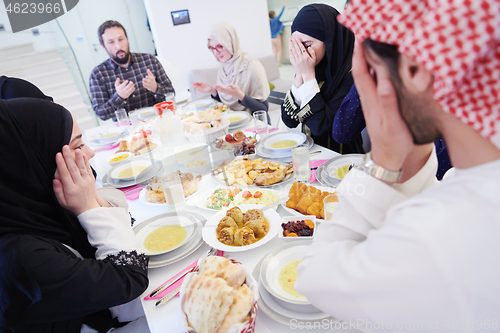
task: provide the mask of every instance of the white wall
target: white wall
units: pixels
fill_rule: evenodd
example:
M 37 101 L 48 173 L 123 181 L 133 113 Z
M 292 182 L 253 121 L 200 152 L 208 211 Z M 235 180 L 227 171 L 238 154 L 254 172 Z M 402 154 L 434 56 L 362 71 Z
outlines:
M 335 8 L 340 12 L 342 12 L 345 6 L 345 0 L 329 0 L 325 1 L 291 0 L 286 0 L 288 3 L 282 16 L 281 19 L 282 22 L 291 22 L 294 18 L 300 9 L 306 5 L 313 3 L 320 3 L 327 4 Z M 278 16 L 284 4 L 285 0 L 268 0 L 268 11 L 273 10 L 275 11 Z
M 207 40 L 209 31 L 213 24 L 220 21 L 227 21 L 235 27 L 239 35 L 241 47 L 253 57 L 258 58 L 272 54 L 271 40 L 268 15 L 267 0 L 213 0 L 209 1 L 201 0 L 167 1 L 163 0 L 144 0 L 150 21 L 158 55 L 166 59 L 180 71 L 180 77 L 178 90 L 190 89 L 189 75 L 192 69 L 217 67 L 219 63 L 207 48 Z M 170 11 L 188 9 L 191 23 L 173 26 Z

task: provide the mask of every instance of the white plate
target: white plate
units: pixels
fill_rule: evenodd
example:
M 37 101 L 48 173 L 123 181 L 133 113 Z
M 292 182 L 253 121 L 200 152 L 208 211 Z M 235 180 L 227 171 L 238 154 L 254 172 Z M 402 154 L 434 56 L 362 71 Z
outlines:
M 193 201 L 186 202 L 186 204 L 200 208 L 209 211 L 215 212 L 219 212 L 223 210 L 229 209 L 235 206 L 233 202 L 226 208 L 219 210 L 214 209 L 206 207 L 208 203 L 208 199 L 217 189 L 224 188 L 232 188 L 227 186 L 216 186 L 212 191 L 203 193 L 192 200 Z M 252 188 L 252 190 L 270 191 L 278 195 L 280 199 L 285 197 L 287 195 L 283 192 L 269 189 L 265 188 L 261 189 L 256 189 Z M 244 204 L 247 205 L 251 205 L 257 207 L 257 204 Z M 241 186 L 242 191 L 246 190 Z M 278 209 L 275 205 L 274 210 Z M 239 188 L 241 187 L 236 186 Z
M 294 216 L 303 217 L 307 216 L 297 211 L 286 206 L 286 203 L 283 203 L 282 205 L 281 203 L 281 207 L 291 215 Z M 322 191 L 326 191 L 332 193 L 332 195 L 335 191 L 335 188 L 331 187 L 323 186 L 319 186 L 311 185 L 314 187 Z M 316 221 L 319 222 L 323 222 L 326 220 L 316 218 Z
M 335 175 L 336 170 L 343 166 L 350 165 L 353 163 L 357 165 L 361 165 L 365 154 L 347 154 L 343 155 L 337 156 L 327 161 L 322 165 L 324 165 L 323 170 L 324 170 L 323 175 L 329 181 L 331 183 L 342 180 Z
M 289 326 L 292 320 L 301 320 L 305 326 L 310 324 L 310 327 L 315 327 L 315 325 L 321 324 L 323 320 L 327 320 L 328 323 L 334 322 L 339 320 L 323 312 L 313 313 L 304 313 L 292 311 L 284 308 L 275 301 L 273 297 L 268 293 L 263 284 L 259 280 L 259 292 L 260 296 L 258 300 L 258 305 L 259 309 L 265 312 L 268 316 L 276 321 Z M 252 273 L 255 279 L 260 280 L 260 273 L 264 259 L 264 258 L 259 261 Z
M 92 136 L 92 141 L 96 143 L 97 144 L 108 144 L 115 141 L 121 137 L 123 136 L 123 131 L 118 128 L 108 128 L 107 130 L 97 134 L 93 135 Z
M 267 235 L 255 243 L 245 246 L 231 246 L 221 243 L 217 238 L 216 229 L 221 219 L 226 215 L 226 211 L 220 211 L 218 212 L 208 220 L 203 229 L 202 234 L 204 241 L 209 245 L 220 250 L 227 252 L 241 252 L 250 250 L 260 246 L 266 243 L 275 237 L 280 228 L 281 218 L 277 212 L 271 209 L 269 209 L 263 212 L 269 223 L 270 227 Z M 244 213 L 245 212 L 250 209 L 257 209 L 264 206 L 262 205 L 238 205 Z
M 340 180 L 333 180 L 332 178 L 332 181 L 329 180 L 324 173 L 324 164 L 321 164 L 316 171 L 316 178 L 318 182 L 324 186 L 336 188 L 340 182 Z
M 165 266 L 174 263 L 183 259 L 191 254 L 199 248 L 204 243 L 202 239 L 202 230 L 201 226 L 207 220 L 202 215 L 192 212 L 178 212 L 176 213 L 166 213 L 142 222 L 134 228 L 134 232 L 137 234 L 146 224 L 149 221 L 166 216 L 185 216 L 196 222 L 201 224 L 188 242 L 182 246 L 168 253 L 149 257 L 149 261 L 148 268 L 156 268 Z
M 146 197 L 147 192 L 148 190 L 146 185 L 141 191 L 139 196 L 139 200 L 143 203 L 147 205 L 156 206 L 168 206 L 167 203 L 153 203 L 148 201 Z M 198 190 L 189 196 L 185 198 L 187 200 L 198 193 L 200 193 L 203 189 L 205 185 L 205 180 L 202 178 L 198 183 Z M 192 176 L 196 177 L 195 175 Z
M 145 182 L 150 178 L 154 177 L 161 171 L 163 166 L 160 160 L 155 163 L 148 171 L 143 173 L 136 179 L 126 181 L 110 179 L 107 174 L 103 176 L 102 181 L 103 186 L 106 186 L 116 188 L 122 188 L 127 187 Z
M 266 149 L 259 141 L 256 146 L 256 153 L 260 156 L 265 158 L 280 159 L 292 157 L 291 150 L 277 151 L 279 150 L 270 150 Z M 314 144 L 312 137 L 307 136 L 306 141 L 307 146 L 308 144 L 308 149 L 311 149 Z
M 142 108 L 138 110 L 137 109 L 139 115 L 139 119 L 144 120 L 148 119 L 156 115 L 156 113 L 154 107 L 148 107 L 146 108 Z
M 267 291 L 272 295 L 282 300 L 289 301 L 302 305 L 311 303 L 305 298 L 297 297 L 286 292 L 279 283 L 279 275 L 282 269 L 288 264 L 297 260 L 301 260 L 309 248 L 311 243 L 309 242 L 298 241 L 298 242 L 286 244 L 290 246 L 283 246 L 273 251 L 266 256 L 262 264 L 260 278 Z
M 235 111 L 226 113 L 227 115 L 227 117 L 230 122 L 230 127 L 235 127 L 247 122 L 250 117 L 249 113 L 244 111 Z M 237 120 L 231 121 L 232 118 L 242 118 Z
M 240 123 L 236 124 L 237 125 L 230 124 L 229 129 L 232 130 L 236 130 L 238 128 L 244 127 L 246 125 L 250 122 L 251 122 L 253 118 L 251 118 L 250 116 L 244 120 Z
M 177 249 L 187 243 L 192 238 L 196 231 L 200 226 L 199 222 L 193 220 L 188 217 L 180 215 L 172 215 L 170 216 L 162 216 L 150 221 L 144 225 L 141 229 L 137 231 L 136 236 L 139 242 L 139 248 L 141 252 L 148 256 L 152 256 L 159 255 L 173 251 Z M 154 231 L 161 227 L 170 225 L 179 225 L 185 228 L 187 232 L 185 239 L 177 246 L 169 250 L 158 252 L 152 252 L 146 249 L 144 245 L 144 242 L 149 234 Z
M 261 142 L 262 146 L 266 149 L 273 152 L 276 151 L 282 152 L 291 150 L 292 148 L 297 146 L 305 142 L 308 137 L 304 134 L 299 132 L 291 131 L 284 132 L 280 132 L 271 134 L 265 138 Z M 290 147 L 284 148 L 272 148 L 272 145 L 277 142 L 284 140 L 291 140 L 296 142 L 296 144 Z
M 153 164 L 150 159 L 137 159 L 133 160 L 129 160 L 117 165 L 109 170 L 107 174 L 108 177 L 113 180 L 124 181 L 128 181 L 135 180 L 140 177 L 147 173 Z M 119 177 L 119 173 L 129 168 L 133 168 L 136 167 L 145 167 L 145 169 L 141 172 L 128 177 Z
M 222 174 L 213 175 L 215 174 L 211 173 L 211 176 L 213 180 L 222 185 L 231 186 L 235 186 L 245 188 L 249 187 L 260 188 L 267 188 L 269 187 L 280 186 L 294 179 L 293 173 L 287 174 L 281 181 L 271 185 L 262 186 L 258 186 L 254 184 L 250 185 L 241 185 L 239 184 L 227 185 L 225 181 L 220 179 L 218 176 Z M 280 164 L 284 166 L 288 164 L 283 162 L 274 160 L 270 162 L 272 162 Z M 264 159 L 263 162 L 268 162 L 270 161 Z
M 186 109 L 187 107 L 189 109 L 187 110 L 194 109 L 198 111 L 208 109 L 216 105 L 216 101 L 210 98 L 206 98 L 208 99 L 202 99 L 194 101 L 186 105 Z

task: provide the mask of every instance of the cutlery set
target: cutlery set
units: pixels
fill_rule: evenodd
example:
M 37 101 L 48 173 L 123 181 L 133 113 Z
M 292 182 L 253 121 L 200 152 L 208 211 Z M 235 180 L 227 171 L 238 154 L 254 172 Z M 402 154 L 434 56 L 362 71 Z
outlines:
M 195 266 L 189 269 L 177 276 L 167 281 L 163 284 L 150 293 L 149 297 L 154 297 L 156 296 L 181 279 L 182 279 L 189 273 L 198 271 L 200 261 L 205 258 L 209 256 L 214 256 L 218 254 L 218 249 L 212 248 L 203 254 L 197 261 Z M 180 286 L 158 300 L 155 304 L 157 307 L 164 304 L 178 294 Z

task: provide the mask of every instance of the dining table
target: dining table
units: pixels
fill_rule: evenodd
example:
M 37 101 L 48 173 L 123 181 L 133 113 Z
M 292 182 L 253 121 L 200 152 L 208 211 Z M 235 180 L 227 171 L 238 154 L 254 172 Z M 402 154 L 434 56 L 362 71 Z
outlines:
M 204 242 L 198 249 L 181 259 L 164 266 L 148 269 L 149 286 L 140 297 L 151 333 L 176 333 L 183 332 L 180 319 L 181 313 L 179 297 L 175 297 L 164 304 L 156 307 L 156 300 L 145 300 L 143 299 L 159 286 L 193 263 L 212 247 Z M 359 332 L 344 322 L 333 318 L 311 322 L 293 319 L 288 323 L 276 321 L 273 314 L 259 308 L 256 317 L 255 332 L 260 333 L 292 332 L 299 330 L 314 330 L 314 332 Z M 93 149 L 98 151 L 91 161 L 91 166 L 97 171 L 96 186 L 102 186 L 103 178 L 113 166 L 108 161 L 118 148 L 103 150 L 101 146 L 95 144 L 92 139 L 97 134 L 107 130 L 111 127 L 116 128 L 117 124 L 107 124 L 103 126 L 91 128 L 84 131 L 83 140 Z M 286 243 L 276 236 L 266 243 L 250 250 L 239 252 L 225 252 L 223 256 L 240 262 L 248 271 L 252 272 L 266 255 Z M 145 221 L 154 217 L 169 212 L 166 205 L 149 205 L 136 198 L 128 201 L 130 215 L 135 219 L 134 226 L 135 228 Z M 339 155 L 338 153 L 313 143 L 310 152 L 318 152 L 311 156 L 311 161 L 328 160 Z M 203 188 L 198 190 L 207 193 L 220 184 L 214 178 L 208 170 L 214 165 L 208 165 L 207 171 L 203 176 Z M 195 206 L 186 205 L 184 210 L 202 217 L 204 222 L 213 216 L 214 212 Z M 151 153 L 150 159 L 161 160 L 162 147 L 160 138 L 153 132 L 153 140 L 158 143 L 160 147 Z M 253 120 L 234 128 L 230 127 L 229 132 L 254 128 L 255 126 Z M 272 187 L 272 189 L 278 190 L 287 195 L 293 181 L 290 181 L 280 186 Z M 279 114 L 271 114 L 271 128 L 278 127 Z M 176 144 L 176 148 L 184 145 L 188 147 L 193 144 L 185 137 Z M 276 211 L 282 217 L 292 215 L 280 205 Z M 214 144 L 207 146 L 206 154 L 214 153 Z M 281 162 L 292 162 L 291 156 L 277 160 Z M 119 129 L 131 132 L 137 130 L 130 127 Z M 322 186 L 317 180 L 310 184 L 316 186 Z M 288 129 L 282 127 L 277 131 L 287 131 Z M 245 132 L 248 136 L 253 133 Z

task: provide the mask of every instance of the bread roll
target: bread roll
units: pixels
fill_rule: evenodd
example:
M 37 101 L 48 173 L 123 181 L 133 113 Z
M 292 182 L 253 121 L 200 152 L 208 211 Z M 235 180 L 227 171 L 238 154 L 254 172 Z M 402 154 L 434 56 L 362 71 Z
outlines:
M 223 321 L 234 301 L 233 288 L 228 285 L 224 279 L 209 277 L 197 274 L 190 280 L 185 292 L 182 307 L 187 316 L 189 324 L 198 333 L 216 333 Z
M 245 284 L 233 290 L 234 301 L 217 332 L 218 333 L 225 333 L 229 330 L 232 325 L 241 323 L 246 321 L 249 314 L 252 308 L 253 304 L 253 294 L 249 287 Z
M 199 270 L 199 274 L 205 276 L 224 279 L 230 287 L 238 287 L 242 285 L 245 281 L 246 277 L 244 269 L 239 265 L 234 264 L 228 259 L 223 257 L 217 256 L 210 256 L 203 259 L 200 263 Z

